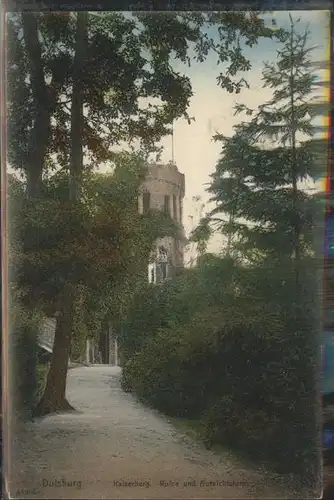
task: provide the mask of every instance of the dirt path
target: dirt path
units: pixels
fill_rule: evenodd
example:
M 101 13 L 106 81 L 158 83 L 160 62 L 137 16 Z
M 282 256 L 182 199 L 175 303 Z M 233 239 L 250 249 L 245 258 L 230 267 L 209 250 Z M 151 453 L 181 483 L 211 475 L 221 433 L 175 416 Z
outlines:
M 11 461 L 11 498 L 111 499 L 136 498 L 168 499 L 213 498 L 298 498 L 286 486 L 284 478 L 271 476 L 263 471 L 253 470 L 229 456 L 218 456 L 208 451 L 176 431 L 166 418 L 141 404 L 130 394 L 124 394 L 120 387 L 120 368 L 101 366 L 81 367 L 69 371 L 68 382 L 68 399 L 82 413 L 51 416 L 25 426 L 13 442 Z

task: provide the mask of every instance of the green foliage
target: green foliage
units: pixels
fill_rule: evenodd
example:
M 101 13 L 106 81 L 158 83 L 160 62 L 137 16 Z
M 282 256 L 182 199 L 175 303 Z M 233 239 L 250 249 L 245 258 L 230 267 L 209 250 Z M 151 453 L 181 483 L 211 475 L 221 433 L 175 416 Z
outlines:
M 212 231 L 210 225 L 210 220 L 207 218 L 202 218 L 198 225 L 192 232 L 189 238 L 189 242 L 193 242 L 197 243 L 197 250 L 199 255 L 203 255 L 206 251 L 208 243 L 212 234 Z
M 147 277 L 147 263 L 155 241 L 160 236 L 173 235 L 176 229 L 175 223 L 164 213 L 154 211 L 144 215 L 139 214 L 137 206 L 138 191 L 147 167 L 140 154 L 121 153 L 115 156 L 115 170 L 109 175 L 87 173 L 83 179 L 82 190 L 83 196 L 81 201 L 74 204 L 68 201 L 66 176 L 59 173 L 43 182 L 42 198 L 32 201 L 24 198 L 13 208 L 12 229 L 11 248 L 12 248 L 10 266 L 15 271 L 17 283 L 20 287 L 21 297 L 26 308 L 43 310 L 46 315 L 53 315 L 57 310 L 66 282 L 76 288 L 76 296 L 73 311 L 73 325 L 71 355 L 76 360 L 83 354 L 86 337 L 95 338 L 101 330 L 101 322 L 107 318 L 117 325 L 124 316 L 133 296 Z M 14 180 L 13 189 L 18 188 Z M 15 198 L 15 190 L 11 196 Z
M 120 347 L 126 350 L 128 360 L 123 369 L 122 384 L 125 391 L 134 391 L 140 399 L 171 416 L 201 420 L 201 436 L 208 447 L 216 445 L 228 446 L 254 460 L 268 461 L 279 471 L 307 474 L 308 466 L 315 457 L 316 443 L 314 411 L 317 350 L 314 332 L 317 318 L 313 317 L 316 299 L 312 291 L 314 270 L 312 260 L 304 261 L 305 293 L 297 306 L 303 311 L 302 317 L 297 311 L 293 294 L 293 265 L 291 260 L 278 263 L 269 259 L 257 267 L 238 264 L 231 259 L 211 257 L 199 267 L 163 286 L 149 287 L 148 292 L 138 297 L 127 324 L 127 330 Z M 300 421 L 298 434 L 293 430 Z
M 121 350 L 127 353 L 127 357 L 131 356 L 151 341 L 157 338 L 161 339 L 162 333 L 173 329 L 188 322 L 201 304 L 206 292 L 201 285 L 203 281 L 197 269 L 187 270 L 183 275 L 166 282 L 161 286 L 156 286 L 149 284 L 139 290 L 132 302 L 128 315 L 124 324 L 123 335 L 121 338 Z
M 170 281 L 165 282 L 163 286 L 156 287 L 146 283 L 142 285 L 134 295 L 123 325 L 123 332 L 120 338 L 120 347 L 126 360 L 142 348 L 149 339 L 154 338 L 162 330 L 168 331 L 176 326 L 185 324 L 200 310 L 220 304 L 223 298 L 227 296 L 231 288 L 231 277 L 232 273 L 231 260 L 212 256 L 212 258 L 202 262 L 201 268 L 186 270 L 179 276 Z
M 93 314 L 91 310 L 87 311 L 86 305 L 86 301 L 87 291 L 84 287 L 77 286 L 76 291 L 73 309 L 73 325 L 71 339 L 70 359 L 73 361 L 79 361 L 82 355 L 84 354 L 86 345 L 86 340 L 89 335 L 89 331 L 87 323 L 87 317 L 89 313 L 89 317 Z
M 230 92 L 239 92 L 247 83 L 237 78 L 237 72 L 250 70 L 250 64 L 240 49 L 241 38 L 250 47 L 254 46 L 260 37 L 281 38 L 281 31 L 265 25 L 257 13 L 145 13 L 93 12 L 87 14 L 88 22 L 87 48 L 85 56 L 85 73 L 82 82 L 84 107 L 87 111 L 84 118 L 83 142 L 87 164 L 92 167 L 113 159 L 112 148 L 122 143 L 133 144 L 139 140 L 142 149 L 149 153 L 156 151 L 159 140 L 169 134 L 172 121 L 180 117 L 191 121 L 187 111 L 193 92 L 189 77 L 174 70 L 171 63 L 175 59 L 184 63 L 195 64 L 205 60 L 209 53 L 216 54 L 218 64 L 224 64 L 225 68 L 217 77 L 217 84 Z M 70 147 L 71 92 L 74 75 L 76 13 L 12 13 L 7 19 L 8 103 L 9 142 L 8 147 L 9 160 L 12 166 L 30 175 L 37 168 L 33 162 L 35 151 L 39 147 L 39 166 L 48 174 L 50 170 L 69 167 Z M 154 104 L 148 104 L 147 99 L 154 99 Z M 40 171 L 33 181 L 42 175 Z
M 158 333 L 161 328 L 167 328 L 177 322 L 178 318 L 178 310 L 174 308 L 177 296 L 177 281 L 169 282 L 166 287 L 160 287 L 156 288 L 152 285 L 145 283 L 133 298 L 126 319 L 123 324 L 122 333 L 120 339 L 120 347 L 125 358 L 128 359 L 132 357 L 134 353 L 141 349 L 149 337 L 153 337 Z M 179 314 L 183 314 L 180 310 Z
M 218 226 L 224 234 L 234 236 L 234 248 L 251 261 L 258 260 L 270 255 L 274 259 L 304 255 L 309 252 L 312 245 L 312 233 L 315 223 L 315 204 L 311 194 L 300 188 L 300 182 L 319 178 L 319 163 L 316 159 L 319 144 L 308 139 L 316 132 L 311 122 L 310 98 L 316 82 L 310 57 L 311 50 L 308 46 L 308 32 L 299 33 L 297 27 L 292 23 L 291 32 L 278 52 L 276 64 L 265 64 L 262 76 L 263 86 L 273 88 L 273 97 L 256 110 L 249 109 L 243 105 L 236 105 L 236 114 L 243 113 L 250 118 L 236 126 L 233 137 L 217 135 L 215 139 L 222 142 L 222 153 L 215 170 L 209 190 L 213 195 L 212 199 L 217 204 L 211 215 L 224 214 L 228 215 L 227 220 L 223 216 Z

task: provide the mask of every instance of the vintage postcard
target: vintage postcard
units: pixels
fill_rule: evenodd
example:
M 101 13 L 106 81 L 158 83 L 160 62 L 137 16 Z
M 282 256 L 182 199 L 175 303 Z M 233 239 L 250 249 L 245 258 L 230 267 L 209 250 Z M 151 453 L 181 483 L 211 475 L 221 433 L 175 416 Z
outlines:
M 334 329 L 333 306 L 322 301 L 325 183 L 328 162 L 328 115 L 330 80 L 330 10 L 270 11 L 183 11 L 7 12 L 5 21 L 6 85 L 6 275 L 8 279 L 3 351 L 5 381 L 3 426 L 5 487 L 8 498 L 115 499 L 216 499 L 321 498 L 322 492 L 321 342 L 325 312 L 327 370 Z M 325 394 L 334 394 L 333 374 L 328 373 Z M 326 240 L 328 263 L 334 246 Z M 326 403 L 330 423 L 332 404 Z M 325 287 L 330 298 L 330 277 Z

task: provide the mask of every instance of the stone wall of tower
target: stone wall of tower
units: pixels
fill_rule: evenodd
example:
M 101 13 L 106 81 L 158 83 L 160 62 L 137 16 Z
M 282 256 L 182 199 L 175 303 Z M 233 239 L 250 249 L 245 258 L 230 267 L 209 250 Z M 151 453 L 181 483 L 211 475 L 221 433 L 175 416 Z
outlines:
M 160 164 L 149 164 L 147 176 L 141 187 L 138 203 L 139 210 L 142 214 L 143 208 L 143 193 L 147 192 L 150 193 L 150 209 L 165 210 L 165 203 L 169 200 L 169 210 L 170 214 L 180 226 L 180 236 L 175 238 L 167 237 L 159 239 L 156 243 L 156 247 L 162 246 L 167 249 L 169 258 L 169 275 L 179 268 L 184 266 L 184 248 L 186 240 L 184 235 L 183 222 L 183 200 L 185 193 L 185 176 L 177 170 L 176 165 L 170 163 L 166 165 Z M 165 197 L 169 197 L 167 201 Z

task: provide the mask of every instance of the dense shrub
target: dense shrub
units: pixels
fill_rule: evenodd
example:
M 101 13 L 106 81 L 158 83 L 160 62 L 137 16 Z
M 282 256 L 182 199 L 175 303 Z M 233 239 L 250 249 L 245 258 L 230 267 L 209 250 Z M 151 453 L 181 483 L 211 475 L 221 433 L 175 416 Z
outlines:
M 209 447 L 215 444 L 226 445 L 243 452 L 243 454 L 245 449 L 249 451 L 254 449 L 268 440 L 272 431 L 271 423 L 267 414 L 263 411 L 245 406 L 241 401 L 237 401 L 231 395 L 227 395 L 220 398 L 207 412 L 203 417 L 203 421 L 205 425 L 203 437 L 205 443 Z M 257 449 L 258 459 L 262 454 L 263 449 Z
M 189 276 L 183 276 L 167 283 L 162 287 L 157 287 L 148 284 L 142 288 L 138 294 L 134 298 L 127 318 L 123 324 L 121 334 L 119 339 L 120 343 L 120 348 L 124 361 L 128 360 L 137 352 L 146 345 L 149 340 L 154 338 L 158 334 L 161 329 L 168 329 L 185 322 L 191 317 L 192 311 L 191 307 L 184 308 L 184 300 L 180 300 L 181 295 L 190 289 L 187 287 Z
M 123 324 L 122 333 L 120 337 L 120 348 L 125 361 L 131 358 L 135 353 L 139 351 L 162 330 L 172 330 L 178 326 L 187 324 L 198 312 L 221 304 L 229 288 L 235 266 L 231 259 L 223 259 L 213 256 L 208 260 L 203 259 L 203 264 L 197 268 L 184 270 L 181 275 L 170 281 L 166 281 L 163 286 L 156 286 L 148 284 L 134 297 L 130 310 Z
M 126 392 L 132 392 L 133 390 L 133 386 L 132 381 L 134 377 L 133 371 L 132 368 L 133 359 L 129 359 L 128 361 L 123 364 L 123 368 L 121 378 L 121 386 L 123 391 Z
M 175 335 L 166 337 L 161 331 L 160 335 L 141 351 L 134 356 L 131 361 L 127 362 L 123 370 L 123 386 L 131 387 L 136 393 L 140 399 L 173 416 L 182 416 L 187 414 L 187 406 L 186 401 L 187 393 L 183 388 L 185 377 L 178 359 L 177 350 L 179 342 Z
M 303 303 L 295 304 L 282 285 L 282 276 L 270 269 L 254 274 L 251 269 L 237 270 L 233 279 L 225 277 L 225 289 L 210 296 L 209 282 L 214 283 L 213 290 L 218 286 L 214 270 L 215 264 L 211 262 L 210 266 L 197 271 L 196 281 L 202 287 L 198 293 L 193 287 L 197 312 L 192 308 L 191 297 L 183 289 L 178 298 L 174 288 L 174 303 L 178 303 L 178 308 L 188 306 L 192 313 L 155 329 L 154 335 L 141 334 L 145 341 L 123 368 L 123 387 L 134 391 L 142 400 L 171 416 L 202 420 L 203 424 L 203 438 L 207 446 L 218 444 L 231 447 L 252 459 L 270 462 L 277 471 L 308 474 L 310 464 L 317 460 L 316 423 L 315 419 L 317 348 L 311 304 Z M 200 308 L 197 301 L 204 288 L 207 295 Z M 225 267 L 220 263 L 216 275 Z M 159 295 L 164 287 L 159 287 Z

